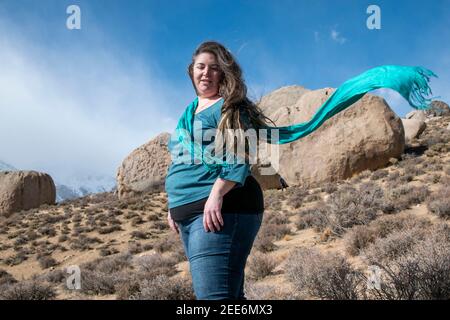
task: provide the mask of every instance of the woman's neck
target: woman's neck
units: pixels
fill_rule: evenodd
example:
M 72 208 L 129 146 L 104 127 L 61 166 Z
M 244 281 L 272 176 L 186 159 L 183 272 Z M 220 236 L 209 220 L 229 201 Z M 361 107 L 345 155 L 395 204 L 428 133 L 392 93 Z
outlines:
M 198 96 L 199 101 L 208 101 L 217 100 L 221 98 L 222 97 L 218 94 L 213 96 L 208 97 L 202 96 Z

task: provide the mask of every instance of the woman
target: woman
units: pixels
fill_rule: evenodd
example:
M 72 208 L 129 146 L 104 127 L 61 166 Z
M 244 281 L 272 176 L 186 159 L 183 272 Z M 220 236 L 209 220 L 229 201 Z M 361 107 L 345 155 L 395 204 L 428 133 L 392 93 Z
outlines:
M 194 289 L 197 299 L 245 299 L 244 290 L 244 268 L 254 240 L 261 225 L 264 209 L 263 193 L 257 181 L 251 176 L 249 163 L 233 164 L 220 172 L 210 173 L 203 164 L 177 163 L 173 161 L 166 176 L 166 189 L 169 199 L 168 223 L 175 232 L 180 232 L 186 254 L 189 260 Z M 220 130 L 249 128 L 249 122 L 244 122 L 244 118 L 256 123 L 263 121 L 264 117 L 258 108 L 247 99 L 245 86 L 240 68 L 230 52 L 218 42 L 205 42 L 194 53 L 188 72 L 198 97 L 198 104 L 195 111 L 195 120 L 201 123 L 200 134 L 204 135 L 207 130 L 216 128 Z M 173 151 L 177 142 L 176 136 L 172 136 L 169 148 Z M 205 141 L 203 148 L 213 142 Z
M 318 109 L 310 121 L 283 127 L 267 126 L 268 118 L 264 116 L 260 109 L 246 97 L 246 87 L 242 78 L 242 72 L 231 53 L 218 42 L 204 42 L 194 53 L 188 71 L 197 96 L 184 112 L 177 126 L 180 130 L 173 134 L 169 146 L 172 157 L 172 163 L 168 171 L 165 185 L 169 202 L 168 222 L 171 228 L 181 236 L 185 252 L 189 260 L 194 289 L 197 299 L 244 299 L 244 268 L 255 238 L 261 225 L 264 209 L 263 194 L 260 187 L 250 173 L 249 152 L 245 147 L 245 162 L 229 161 L 211 154 L 208 150 L 209 145 L 216 142 L 212 139 L 204 139 L 210 129 L 214 129 L 226 139 L 217 140 L 218 149 L 236 150 L 236 145 L 245 145 L 241 130 L 237 135 L 237 143 L 229 134 L 229 129 L 256 129 L 258 139 L 264 139 L 269 143 L 283 144 L 297 140 L 313 132 L 329 118 L 351 106 L 370 90 L 388 88 L 398 91 L 414 109 L 428 109 L 430 100 L 423 96 L 431 93 L 428 83 L 431 76 L 435 76 L 433 72 L 422 67 L 397 66 L 393 65 L 376 67 L 344 82 Z M 188 151 L 189 161 L 177 161 L 179 150 Z M 269 136 L 265 138 L 258 133 L 258 129 L 268 129 Z M 201 136 L 201 146 L 192 141 L 196 136 Z M 197 127 L 192 123 L 201 123 Z M 275 129 L 277 134 L 271 134 Z

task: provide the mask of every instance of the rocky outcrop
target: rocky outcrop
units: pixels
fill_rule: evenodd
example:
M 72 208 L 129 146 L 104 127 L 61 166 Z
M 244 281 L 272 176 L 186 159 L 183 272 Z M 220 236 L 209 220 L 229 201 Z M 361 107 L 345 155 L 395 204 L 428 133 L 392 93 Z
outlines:
M 389 158 L 397 158 L 402 154 L 405 143 L 404 130 L 401 121 L 382 98 L 372 95 L 366 95 L 356 103 L 323 123 L 321 127 L 309 135 L 289 144 L 279 145 L 279 163 L 276 171 L 279 176 L 273 175 L 269 184 L 270 176 L 264 177 L 265 185 L 277 185 L 280 175 L 290 185 L 314 185 L 348 178 L 355 174 L 367 169 L 376 169 L 384 166 L 389 163 Z M 301 123 L 310 120 L 314 113 L 335 90 L 330 88 L 311 91 L 303 88 L 292 93 L 290 88 L 282 88 L 262 98 L 260 107 L 268 117 L 275 121 L 277 126 L 283 126 Z M 270 155 L 264 153 L 260 163 L 271 163 Z M 263 178 L 258 174 L 259 168 L 253 172 L 259 182 Z M 261 143 L 260 147 L 264 150 L 271 147 Z M 279 101 L 286 101 L 293 104 L 280 105 Z
M 436 100 L 435 100 L 431 102 L 431 106 L 429 109 L 425 110 L 425 113 L 429 116 L 445 116 L 450 115 L 450 108 L 448 104 L 442 101 Z
M 419 120 L 423 122 L 427 119 L 427 117 L 426 113 L 422 110 L 415 110 L 410 112 L 404 117 L 407 119 L 414 119 Z
M 44 173 L 33 171 L 6 171 L 4 172 L 0 172 L 0 215 L 7 216 L 13 213 L 38 207 L 43 204 L 54 204 L 56 197 L 56 190 L 54 182 L 50 175 Z
M 118 196 L 121 198 L 138 195 L 150 192 L 159 192 L 164 191 L 164 184 L 167 171 L 171 161 L 170 153 L 167 146 L 170 138 L 170 133 L 162 133 L 155 138 L 131 152 L 124 160 L 118 170 L 117 175 L 117 184 Z
M 410 142 L 414 139 L 419 137 L 422 132 L 426 129 L 426 123 L 422 120 L 413 118 L 411 119 L 401 119 L 404 127 L 405 135 L 405 140 L 406 142 Z

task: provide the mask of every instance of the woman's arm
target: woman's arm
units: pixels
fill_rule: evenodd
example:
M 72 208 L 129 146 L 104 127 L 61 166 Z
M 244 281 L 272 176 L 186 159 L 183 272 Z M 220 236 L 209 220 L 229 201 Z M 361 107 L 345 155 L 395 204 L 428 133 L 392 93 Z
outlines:
M 223 200 L 224 195 L 232 189 L 236 183 L 235 181 L 227 180 L 218 177 L 214 184 L 204 208 L 203 224 L 206 232 L 213 231 L 219 231 L 221 227 L 224 223 L 223 222 L 221 211 Z

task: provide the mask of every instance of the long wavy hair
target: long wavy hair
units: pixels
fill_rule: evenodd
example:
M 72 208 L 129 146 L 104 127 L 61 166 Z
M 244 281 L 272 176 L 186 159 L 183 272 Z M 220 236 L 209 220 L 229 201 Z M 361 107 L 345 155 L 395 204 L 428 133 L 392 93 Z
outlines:
M 270 121 L 275 127 L 275 123 L 269 118 L 264 115 L 258 104 L 251 101 L 247 96 L 247 87 L 244 81 L 241 68 L 230 51 L 221 44 L 214 41 L 203 42 L 193 53 L 192 60 L 188 67 L 188 74 L 195 90 L 197 92 L 193 76 L 193 69 L 196 57 L 200 54 L 206 52 L 214 55 L 221 71 L 221 79 L 219 83 L 219 94 L 224 100 L 221 118 L 217 128 L 220 134 L 216 138 L 216 148 L 225 148 L 226 152 L 233 151 L 236 155 L 237 145 L 241 145 L 245 146 L 245 160 L 249 162 L 249 149 L 245 142 L 245 138 L 243 131 L 252 128 L 256 130 L 257 137 L 259 142 L 259 128 L 266 126 Z M 247 120 L 242 119 L 243 115 Z

